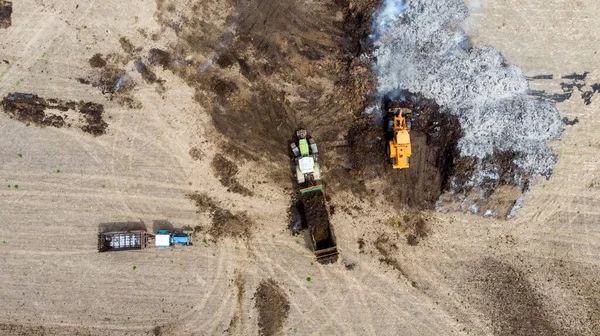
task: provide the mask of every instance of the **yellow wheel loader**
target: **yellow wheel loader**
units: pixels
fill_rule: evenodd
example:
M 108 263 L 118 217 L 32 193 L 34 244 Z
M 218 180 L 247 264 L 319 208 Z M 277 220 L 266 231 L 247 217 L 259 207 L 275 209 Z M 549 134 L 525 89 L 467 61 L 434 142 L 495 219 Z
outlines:
M 395 169 L 409 168 L 409 160 L 412 153 L 411 150 L 410 133 L 410 123 L 409 118 L 412 110 L 405 108 L 391 108 L 388 110 L 387 121 L 388 119 L 386 132 L 388 141 L 386 148 L 387 155 Z

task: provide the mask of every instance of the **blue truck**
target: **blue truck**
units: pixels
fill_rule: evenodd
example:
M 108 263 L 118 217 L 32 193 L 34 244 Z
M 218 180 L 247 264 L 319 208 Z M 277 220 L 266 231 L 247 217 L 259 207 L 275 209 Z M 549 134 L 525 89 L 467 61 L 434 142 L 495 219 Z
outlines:
M 170 232 L 167 230 L 158 230 L 155 236 L 155 246 L 159 248 L 167 248 L 171 246 L 180 245 L 187 246 L 192 245 L 191 238 L 192 231 L 184 231 L 181 233 Z

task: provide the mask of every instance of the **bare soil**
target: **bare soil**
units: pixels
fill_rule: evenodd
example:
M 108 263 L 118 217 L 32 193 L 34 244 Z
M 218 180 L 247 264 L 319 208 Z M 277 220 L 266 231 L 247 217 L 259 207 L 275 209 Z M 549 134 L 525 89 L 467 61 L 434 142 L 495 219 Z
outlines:
M 435 103 L 417 98 L 413 123 L 414 174 L 391 169 L 386 159 L 381 120 L 361 113 L 372 104 L 374 79 L 361 52 L 369 52 L 368 38 L 374 1 L 287 1 L 169 0 L 125 6 L 114 0 L 88 2 L 21 0 L 0 42 L 1 98 L 13 92 L 31 92 L 51 107 L 73 100 L 77 106 L 65 110 L 46 107 L 41 121 L 53 114 L 88 123 L 76 104 L 80 100 L 104 104 L 103 118 L 111 124 L 103 136 L 94 137 L 73 127 L 25 127 L 25 123 L 2 112 L 1 174 L 6 186 L 0 194 L 0 226 L 0 298 L 0 335 L 199 335 L 272 333 L 374 335 L 506 335 L 600 335 L 600 311 L 597 257 L 600 200 L 597 151 L 600 145 L 597 94 L 561 102 L 561 114 L 580 123 L 567 127 L 556 147 L 559 159 L 552 179 L 536 181 L 517 216 L 509 220 L 473 216 L 459 212 L 416 211 L 431 208 L 437 194 L 452 187 L 451 169 L 468 182 L 473 160 L 449 162 L 457 132 L 451 120 L 437 118 Z M 566 4 L 536 0 L 507 7 L 503 0 L 469 1 L 484 43 L 496 45 L 511 63 L 526 63 L 527 75 L 588 73 L 589 83 L 597 82 L 599 68 L 594 55 L 597 2 L 586 0 Z M 291 194 L 295 194 L 288 145 L 297 127 L 305 127 L 318 142 L 329 204 L 335 204 L 330 213 L 341 253 L 339 262 L 324 266 L 316 263 L 302 236 L 291 236 L 285 229 Z M 147 222 L 159 218 L 194 227 L 198 239 L 211 237 L 219 242 L 164 250 L 153 249 L 107 254 L 95 253 L 98 223 Z M 210 165 L 217 152 L 236 164 L 235 178 L 253 190 L 254 197 L 225 191 Z M 510 208 L 521 187 L 499 182 L 489 198 L 490 208 Z M 238 272 L 244 275 L 245 291 L 240 308 Z M 541 90 L 560 92 L 560 83 L 545 83 Z M 88 60 L 97 52 L 104 62 L 93 68 Z M 254 309 L 246 291 L 257 287 Z M 115 88 L 123 77 L 130 86 Z M 122 36 L 129 41 L 125 51 L 120 44 Z M 356 139 L 355 131 L 363 132 L 366 139 Z
M 213 159 L 211 165 L 213 169 L 215 175 L 219 180 L 224 187 L 228 188 L 228 191 L 240 194 L 246 196 L 253 196 L 254 194 L 251 190 L 245 187 L 237 180 L 236 175 L 238 172 L 238 168 L 236 164 L 232 161 L 226 158 L 221 154 L 217 154 Z
M 379 259 L 379 261 L 386 264 L 390 266 L 400 274 L 398 275 L 407 279 L 409 278 L 398 261 L 393 255 L 398 251 L 398 247 L 394 241 L 385 234 L 378 237 L 373 244 L 381 256 Z
M 545 299 L 528 278 L 526 273 L 504 262 L 492 258 L 488 258 L 483 260 L 474 271 L 473 277 L 469 280 L 484 296 L 474 301 L 478 306 L 485 307 L 484 312 L 492 322 L 495 335 L 541 335 L 545 336 L 558 335 L 573 335 L 577 334 L 559 324 L 560 320 L 553 319 L 544 304 Z
M 234 284 L 237 290 L 236 297 L 236 309 L 233 316 L 231 320 L 228 329 L 224 332 L 230 334 L 234 334 L 240 331 L 236 330 L 240 323 L 240 319 L 242 318 L 243 310 L 243 304 L 245 297 L 246 292 L 245 289 L 246 282 L 244 274 L 242 270 L 236 270 L 236 276 L 235 274 Z
M 89 60 L 89 65 L 93 68 L 100 68 L 105 67 L 107 63 L 106 61 L 100 53 L 95 53 Z
M 10 27 L 11 25 L 12 5 L 12 1 L 6 0 L 0 0 L 0 29 L 5 29 Z
M 246 212 L 239 212 L 235 213 L 216 204 L 216 203 L 209 195 L 202 193 L 194 193 L 187 196 L 196 204 L 199 212 L 207 213 L 212 216 L 212 224 L 208 231 L 209 234 L 216 240 L 226 237 L 241 238 L 250 238 L 252 235 L 252 229 L 254 222 L 248 215 Z
M 352 152 L 351 160 L 352 164 L 352 174 L 358 183 L 367 183 L 372 180 L 384 180 L 383 193 L 388 199 L 419 209 L 429 209 L 433 208 L 440 195 L 448 188 L 448 182 L 454 171 L 454 160 L 457 155 L 456 145 L 461 133 L 457 118 L 443 112 L 435 102 L 419 95 L 405 92 L 400 103 L 384 99 L 383 108 L 386 112 L 392 103 L 402 107 L 410 108 L 413 112 L 410 119 L 412 126 L 410 131 L 412 148 L 410 168 L 406 169 L 393 169 L 386 155 L 386 142 L 384 128 L 384 119 L 378 119 L 373 116 L 366 116 L 356 121 L 349 135 Z M 370 191 L 364 187 L 363 191 L 366 196 Z
M 85 132 L 97 136 L 105 134 L 108 124 L 103 120 L 104 106 L 96 103 L 79 101 L 81 102 L 64 101 L 56 99 L 45 99 L 34 94 L 18 93 L 10 93 L 2 101 L 2 105 L 3 109 L 10 117 L 25 123 L 29 125 L 30 123 L 41 127 L 49 126 L 59 128 L 65 126 L 70 127 L 75 123 Z M 75 111 L 77 119 L 67 115 L 66 111 Z M 48 113 L 49 109 L 52 113 Z
M 288 316 L 290 310 L 290 306 L 287 295 L 279 285 L 273 279 L 268 279 L 261 282 L 254 296 L 255 306 L 258 311 L 258 316 L 259 334 L 262 336 L 266 336 L 277 335 L 281 333 L 284 324 Z
M 361 75 L 367 73 L 366 67 L 358 62 L 355 40 L 346 35 L 347 22 L 336 17 L 341 11 L 350 19 L 352 15 L 344 4 L 332 3 L 323 8 L 307 6 L 302 7 L 293 1 L 277 2 L 261 0 L 232 2 L 238 13 L 226 23 L 235 28 L 236 36 L 227 32 L 223 35 L 215 34 L 216 27 L 199 21 L 194 11 L 200 8 L 192 6 L 188 12 L 178 4 L 167 0 L 157 1 L 159 22 L 168 27 L 174 27 L 179 39 L 176 46 L 167 51 L 153 49 L 148 56 L 151 64 L 158 64 L 172 71 L 196 89 L 196 100 L 212 107 L 211 115 L 215 126 L 235 148 L 249 158 L 257 160 L 263 157 L 280 164 L 287 162 L 288 152 L 287 144 L 298 127 L 306 127 L 325 149 L 344 141 L 344 128 L 348 129 L 352 121 L 352 116 L 365 106 L 364 92 L 342 92 L 355 76 L 346 70 L 350 67 Z M 214 58 L 203 62 L 187 56 L 217 49 Z M 323 150 L 327 158 L 340 151 Z M 182 27 L 181 22 L 191 23 Z M 281 90 L 287 86 L 292 90 Z

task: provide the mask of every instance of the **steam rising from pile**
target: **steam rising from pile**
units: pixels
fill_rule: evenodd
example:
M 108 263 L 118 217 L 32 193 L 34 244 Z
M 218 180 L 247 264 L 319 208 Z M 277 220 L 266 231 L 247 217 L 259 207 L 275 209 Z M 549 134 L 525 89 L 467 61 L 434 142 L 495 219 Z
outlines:
M 411 0 L 404 2 L 400 0 L 385 0 L 383 8 L 378 12 L 374 22 L 375 71 L 378 76 L 378 90 L 381 95 L 392 95 L 403 90 L 422 94 L 427 98 L 433 99 L 441 106 L 459 118 L 464 134 L 458 144 L 461 156 L 472 156 L 482 159 L 499 152 L 508 151 L 516 153 L 515 165 L 529 177 L 539 174 L 550 176 L 556 158 L 547 144 L 548 140 L 558 138 L 562 129 L 559 113 L 553 105 L 527 97 L 528 83 L 519 68 L 506 64 L 501 54 L 491 46 L 470 49 L 468 35 L 456 26 L 469 15 L 463 0 Z M 491 173 L 479 170 L 476 175 Z

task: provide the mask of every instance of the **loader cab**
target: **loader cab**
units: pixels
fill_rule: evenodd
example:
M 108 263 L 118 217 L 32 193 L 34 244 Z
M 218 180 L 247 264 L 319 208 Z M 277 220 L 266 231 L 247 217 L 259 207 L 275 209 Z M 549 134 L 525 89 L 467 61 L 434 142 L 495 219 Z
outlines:
M 409 118 L 411 114 L 411 110 L 406 108 L 390 108 L 388 111 L 388 120 L 386 134 L 388 141 L 386 148 L 387 155 L 394 169 L 398 169 L 409 168 L 409 162 L 412 152 L 410 137 L 410 123 Z

